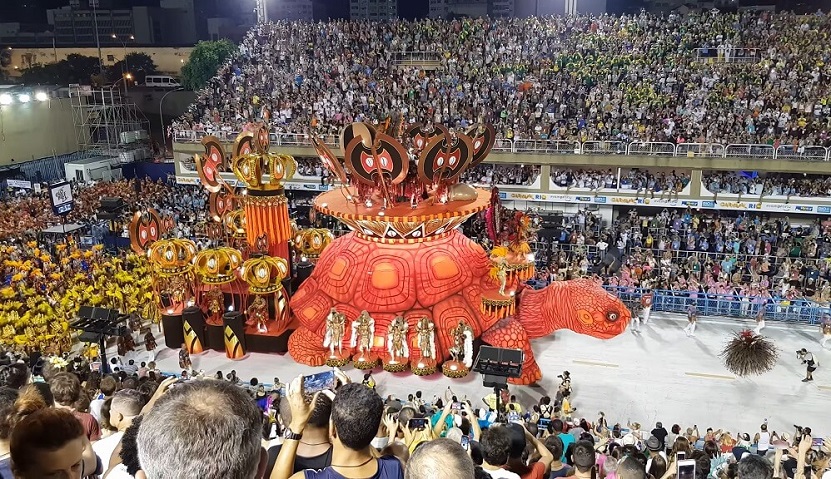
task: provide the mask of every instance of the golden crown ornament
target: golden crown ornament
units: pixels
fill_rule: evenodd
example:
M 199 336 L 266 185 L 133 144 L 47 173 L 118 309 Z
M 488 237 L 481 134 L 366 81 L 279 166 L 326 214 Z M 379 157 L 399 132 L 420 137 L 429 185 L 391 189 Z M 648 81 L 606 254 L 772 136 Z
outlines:
M 282 189 L 285 181 L 293 177 L 297 169 L 297 164 L 292 156 L 268 152 L 269 144 L 268 130 L 263 126 L 256 131 L 249 131 L 243 132 L 236 138 L 233 150 L 234 154 L 231 163 L 231 169 L 239 181 L 243 183 L 251 190 L 271 191 Z M 267 173 L 269 177 L 267 183 L 262 175 Z
M 296 231 L 293 239 L 292 244 L 296 251 L 310 260 L 316 260 L 334 239 L 333 235 L 328 229 L 322 228 L 310 228 Z
M 282 281 L 288 276 L 289 272 L 288 262 L 282 258 L 264 255 L 256 257 L 252 257 L 244 262 L 241 271 L 242 278 L 249 286 L 249 291 L 253 294 L 268 294 L 278 292 L 282 287 Z
M 191 262 L 196 254 L 197 248 L 193 241 L 182 239 L 170 238 L 172 239 L 162 239 L 155 242 L 148 248 L 148 257 L 155 270 L 162 276 L 171 276 L 185 273 L 192 268 Z
M 242 263 L 242 256 L 239 250 L 227 247 L 216 247 L 207 249 L 199 252 L 194 259 L 194 269 L 202 281 L 208 284 L 225 284 L 234 281 L 236 272 L 239 267 Z

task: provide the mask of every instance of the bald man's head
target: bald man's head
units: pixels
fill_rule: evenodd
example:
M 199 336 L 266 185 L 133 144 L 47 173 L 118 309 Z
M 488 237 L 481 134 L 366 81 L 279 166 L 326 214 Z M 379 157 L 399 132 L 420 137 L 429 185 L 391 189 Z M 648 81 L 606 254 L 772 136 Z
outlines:
M 422 443 L 414 451 L 406 465 L 405 479 L 473 479 L 475 474 L 473 461 L 461 445 L 446 438 L 441 438 L 431 441 Z

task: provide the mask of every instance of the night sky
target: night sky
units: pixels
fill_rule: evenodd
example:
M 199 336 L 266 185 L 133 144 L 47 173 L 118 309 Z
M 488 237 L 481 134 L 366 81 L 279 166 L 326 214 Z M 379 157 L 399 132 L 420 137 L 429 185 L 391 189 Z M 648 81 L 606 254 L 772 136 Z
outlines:
M 0 22 L 46 23 L 46 10 L 61 7 L 69 4 L 69 0 L 0 0 Z M 426 16 L 428 10 L 429 0 L 399 0 L 399 13 L 404 18 L 412 18 Z M 316 5 L 322 5 L 328 17 L 341 18 L 348 18 L 349 12 L 349 0 L 314 0 Z M 116 8 L 122 8 L 132 6 L 158 6 L 160 0 L 99 0 L 102 7 L 109 2 Z M 218 3 L 218 10 L 226 6 L 243 7 L 246 3 L 250 3 L 253 9 L 253 0 L 234 0 L 217 2 L 213 0 L 195 0 L 195 4 L 205 3 Z

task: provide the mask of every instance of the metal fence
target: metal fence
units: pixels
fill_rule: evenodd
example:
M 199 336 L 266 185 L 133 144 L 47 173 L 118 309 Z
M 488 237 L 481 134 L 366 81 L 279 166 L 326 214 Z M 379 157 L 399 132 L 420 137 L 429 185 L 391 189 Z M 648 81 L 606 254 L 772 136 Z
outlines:
M 519 139 L 497 138 L 492 151 L 504 153 L 559 154 L 613 155 L 664 156 L 696 158 L 744 158 L 777 159 L 799 161 L 831 161 L 831 149 L 820 145 L 804 145 L 795 148 L 791 145 L 745 144 L 691 143 L 648 142 L 644 141 L 631 142 L 611 141 L 588 141 L 584 142 L 560 140 L 538 139 Z M 207 132 L 199 130 L 179 130 L 174 133 L 174 142 L 185 143 L 198 143 L 205 136 L 210 134 L 216 136 L 223 142 L 233 142 L 238 133 L 229 131 Z M 310 146 L 310 135 L 304 134 L 275 132 L 270 135 L 273 146 Z M 339 136 L 329 134 L 321 137 L 328 146 L 339 147 Z
M 65 178 L 65 164 L 71 162 L 76 162 L 94 156 L 89 152 L 76 152 L 70 154 L 58 155 L 25 162 L 19 165 L 21 171 L 27 180 L 35 182 L 52 182 L 56 180 Z
M 686 314 L 690 306 L 695 306 L 698 316 L 719 316 L 741 318 L 754 318 L 760 307 L 764 308 L 765 320 L 771 320 L 812 324 L 820 324 L 824 315 L 831 314 L 831 309 L 822 306 L 817 303 L 803 299 L 789 300 L 775 297 L 771 298 L 706 293 L 670 290 L 650 290 L 654 293 L 652 311 L 657 311 Z M 639 301 L 645 290 L 637 288 L 605 285 L 604 288 L 626 302 Z
M 705 48 L 696 48 L 696 55 L 698 60 L 713 63 L 717 62 L 732 63 L 756 63 L 761 59 L 760 48 L 737 48 L 733 47 L 720 49 L 716 47 Z

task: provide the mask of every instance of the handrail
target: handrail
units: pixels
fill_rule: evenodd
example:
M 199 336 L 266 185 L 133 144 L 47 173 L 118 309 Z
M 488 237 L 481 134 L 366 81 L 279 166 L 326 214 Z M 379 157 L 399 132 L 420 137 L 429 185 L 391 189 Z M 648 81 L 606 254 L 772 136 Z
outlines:
M 627 155 L 647 155 L 651 156 L 655 155 L 668 156 L 675 156 L 675 145 L 668 142 L 633 142 L 628 145 L 627 150 Z
M 745 296 L 733 294 L 723 294 L 678 290 L 651 290 L 653 297 L 651 310 L 685 314 L 690 306 L 694 306 L 698 315 L 705 316 L 719 316 L 750 319 L 755 317 L 760 306 L 765 308 L 765 318 L 780 321 L 813 324 L 820 324 L 824 315 L 831 314 L 831 309 L 821 306 L 817 303 L 803 299 L 788 299 L 777 297 Z M 635 287 L 604 285 L 606 290 L 615 294 L 624 302 L 639 302 L 645 290 Z
M 780 159 L 788 161 L 831 161 L 831 149 L 820 145 L 806 145 L 795 147 L 791 145 L 744 144 L 694 143 L 682 143 L 639 141 L 627 143 L 615 140 L 591 140 L 583 142 L 564 140 L 497 138 L 492 151 L 507 153 L 557 154 L 620 155 L 633 155 L 716 158 L 729 158 L 744 157 L 774 159 Z M 203 137 L 210 134 L 218 137 L 221 141 L 232 142 L 239 132 L 221 130 L 209 133 L 204 130 L 175 130 L 173 136 L 174 142 L 185 143 L 199 143 Z M 311 146 L 309 134 L 297 133 L 272 132 L 270 135 L 273 146 Z M 338 147 L 340 143 L 337 135 L 327 134 L 320 136 L 328 147 Z

